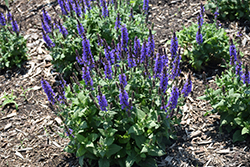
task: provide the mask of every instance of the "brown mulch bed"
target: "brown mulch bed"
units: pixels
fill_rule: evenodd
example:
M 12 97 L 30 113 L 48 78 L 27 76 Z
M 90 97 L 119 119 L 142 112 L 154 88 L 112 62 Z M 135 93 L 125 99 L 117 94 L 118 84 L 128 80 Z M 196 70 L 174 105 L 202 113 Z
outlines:
M 68 139 L 61 138 L 58 133 L 64 133 L 60 125 L 62 121 L 50 110 L 47 98 L 41 87 L 40 81 L 43 77 L 52 85 L 56 85 L 56 79 L 57 73 L 53 72 L 49 53 L 46 49 L 41 34 L 41 29 L 40 16 L 43 6 L 53 18 L 56 14 L 52 7 L 54 5 L 58 9 L 57 1 L 45 0 L 14 0 L 10 5 L 12 11 L 19 24 L 21 24 L 22 32 L 28 40 L 28 44 L 30 59 L 28 62 L 24 63 L 22 69 L 11 69 L 6 71 L 0 71 L 0 97 L 4 96 L 4 92 L 10 94 L 13 90 L 18 106 L 19 106 L 17 111 L 14 105 L 6 105 L 0 113 L 0 166 L 21 166 L 79 166 L 75 157 L 71 154 L 62 151 L 69 141 Z M 219 115 L 212 115 L 204 116 L 205 112 L 211 109 L 209 103 L 196 99 L 203 94 L 205 87 L 202 83 L 200 73 L 194 71 L 192 76 L 193 84 L 193 93 L 187 98 L 187 103 L 183 108 L 183 118 L 181 123 L 182 127 L 176 126 L 178 140 L 166 149 L 167 155 L 156 159 L 159 166 L 249 166 L 250 162 L 250 140 L 249 138 L 243 142 L 232 143 L 232 134 L 223 133 L 219 131 Z M 181 27 L 190 25 L 192 21 L 196 23 L 196 18 L 198 14 L 200 1 L 196 0 L 150 0 L 150 9 L 149 22 L 154 24 L 156 47 L 163 46 L 168 49 L 170 47 L 165 43 L 171 38 L 173 30 L 177 31 L 183 29 Z M 226 28 L 229 36 L 235 34 L 242 28 L 244 29 L 241 44 L 240 50 L 245 54 L 243 61 L 250 63 L 249 35 L 244 31 L 249 29 L 249 22 L 225 22 L 221 25 Z M 214 76 L 218 73 L 220 73 L 220 69 L 207 69 L 209 84 L 213 87 Z M 189 70 L 188 65 L 182 67 L 182 74 L 186 75 Z M 25 90 L 32 88 L 26 92 L 26 101 L 23 95 Z M 209 12 L 207 12 L 206 19 L 209 20 Z M 4 0 L 0 0 L 0 4 L 4 4 Z

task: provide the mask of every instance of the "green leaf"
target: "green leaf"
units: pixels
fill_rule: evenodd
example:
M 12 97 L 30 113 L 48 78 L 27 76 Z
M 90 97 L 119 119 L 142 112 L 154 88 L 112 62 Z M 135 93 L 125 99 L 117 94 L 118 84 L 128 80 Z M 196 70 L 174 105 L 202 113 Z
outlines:
M 152 156 L 162 156 L 166 154 L 164 151 L 155 146 L 154 147 L 154 148 L 149 149 L 149 150 L 148 154 Z
M 126 163 L 125 161 L 126 167 L 132 167 L 133 163 L 134 164 L 136 157 L 137 156 L 131 155 L 133 156 L 128 156 L 126 159 Z
M 76 153 L 76 157 L 80 157 L 84 155 L 85 154 L 87 150 L 86 150 L 84 145 L 81 145 L 79 149 L 78 149 Z
M 244 127 L 241 132 L 241 135 L 248 134 L 250 134 L 249 132 L 250 132 L 248 128 Z
M 242 131 L 238 130 L 233 134 L 233 142 L 239 141 L 243 141 L 244 139 L 242 135 L 241 136 L 241 132 Z
M 116 153 L 122 149 L 123 148 L 115 144 L 113 144 L 109 146 L 106 152 L 106 154 L 108 158 L 112 155 Z
M 81 167 L 83 167 L 84 161 L 84 156 L 80 156 L 82 157 L 79 157 L 79 163 Z
M 141 135 L 143 132 L 141 129 L 138 124 L 134 124 L 136 125 L 131 126 L 128 131 L 128 135 L 129 134 L 133 133 L 137 135 Z
M 145 118 L 146 114 L 141 110 L 138 108 L 136 108 L 136 115 L 139 120 L 143 120 L 141 119 Z
M 110 163 L 108 159 L 104 158 L 102 158 L 98 160 L 98 163 L 99 167 L 110 167 Z

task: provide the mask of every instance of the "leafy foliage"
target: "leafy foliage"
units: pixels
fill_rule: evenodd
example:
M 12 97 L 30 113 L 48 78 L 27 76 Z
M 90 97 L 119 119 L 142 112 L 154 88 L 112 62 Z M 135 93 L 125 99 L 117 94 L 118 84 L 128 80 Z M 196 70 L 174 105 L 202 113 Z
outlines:
M 235 67 L 231 67 L 230 69 L 222 73 L 221 77 L 217 76 L 215 82 L 219 88 L 216 91 L 212 88 L 207 89 L 204 96 L 200 97 L 200 99 L 209 100 L 213 108 L 212 113 L 219 113 L 221 117 L 220 122 L 220 126 L 227 125 L 228 132 L 233 131 L 231 130 L 236 129 L 233 136 L 233 142 L 245 140 L 247 134 L 250 134 L 250 89 L 248 85 L 243 83 L 242 78 L 235 74 Z
M 16 66 L 20 68 L 23 61 L 27 60 L 27 48 L 26 44 L 27 42 L 24 38 L 24 37 L 19 34 L 10 31 L 11 27 L 8 23 L 7 25 L 1 27 L 0 32 L 0 67 L 1 69 L 6 67 L 9 68 Z
M 249 19 L 250 11 L 250 1 L 248 0 L 208 0 L 208 2 L 205 6 L 206 10 L 211 10 L 212 13 L 215 13 L 217 7 L 218 7 L 219 13 L 219 19 L 226 20 L 232 20 L 230 21 L 237 19 L 237 20 L 244 19 L 244 20 Z
M 228 43 L 229 39 L 224 29 L 222 28 L 217 28 L 216 24 L 214 22 L 213 24 L 205 23 L 202 26 L 201 33 L 203 36 L 203 43 L 199 45 L 196 41 L 196 34 L 198 30 L 198 25 L 194 23 L 189 27 L 185 27 L 185 25 L 181 31 L 176 33 L 179 43 L 179 45 L 183 47 L 184 48 L 184 52 L 182 56 L 183 61 L 184 60 L 189 60 L 189 62 L 195 70 L 201 71 L 200 70 L 205 67 L 203 66 L 212 65 L 216 65 L 222 63 L 223 58 L 224 59 L 228 62 L 230 57 L 228 53 L 229 47 Z

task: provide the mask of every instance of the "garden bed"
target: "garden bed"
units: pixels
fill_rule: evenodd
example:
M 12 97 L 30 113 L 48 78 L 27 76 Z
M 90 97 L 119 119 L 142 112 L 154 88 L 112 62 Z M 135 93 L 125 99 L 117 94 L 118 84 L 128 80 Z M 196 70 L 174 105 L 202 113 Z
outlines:
M 1 70 L 0 83 L 1 98 L 4 92 L 11 94 L 13 89 L 13 95 L 16 96 L 15 100 L 18 105 L 18 110 L 16 110 L 15 105 L 6 105 L 0 113 L 0 166 L 79 166 L 76 158 L 71 154 L 63 152 L 63 148 L 68 144 L 69 140 L 59 137 L 58 132 L 64 132 L 60 126 L 61 122 L 60 118 L 55 115 L 49 107 L 46 95 L 42 89 L 40 82 L 41 78 L 45 79 L 55 86 L 57 73 L 53 72 L 49 53 L 45 48 L 45 44 L 42 39 L 40 18 L 43 6 L 50 14 L 52 18 L 56 14 L 52 6 L 59 11 L 57 1 L 21 0 L 17 0 L 10 3 L 10 8 L 14 13 L 15 18 L 21 26 L 21 30 L 28 41 L 28 52 L 31 58 L 19 69 Z M 193 84 L 193 90 L 187 101 L 183 109 L 183 118 L 180 126 L 176 126 L 178 140 L 166 149 L 167 153 L 166 156 L 157 158 L 158 166 L 249 166 L 250 162 L 250 138 L 248 137 L 244 142 L 232 143 L 232 134 L 226 134 L 219 132 L 219 115 L 213 115 L 204 116 L 207 110 L 212 110 L 208 103 L 196 98 L 204 94 L 205 87 L 202 82 L 201 73 L 193 72 L 192 78 Z M 150 3 L 150 10 L 149 21 L 154 24 L 156 47 L 161 46 L 169 48 L 165 43 L 172 38 L 172 29 L 176 31 L 181 30 L 183 24 L 187 26 L 196 21 L 200 5 L 199 1 L 180 0 L 174 1 L 162 1 L 152 0 Z M 248 32 L 250 24 L 249 22 L 226 22 L 221 24 L 226 30 L 229 36 L 236 34 L 240 29 L 244 29 L 241 39 L 240 49 L 244 54 L 243 62 L 250 64 L 250 41 Z M 221 73 L 221 69 L 211 68 L 207 68 L 206 71 L 210 86 L 217 87 L 214 83 L 214 76 Z M 190 68 L 189 65 L 183 63 L 181 67 L 182 71 L 182 78 L 188 74 Z M 209 13 L 207 11 L 206 20 L 209 20 Z M 4 4 L 3 0 L 0 3 Z

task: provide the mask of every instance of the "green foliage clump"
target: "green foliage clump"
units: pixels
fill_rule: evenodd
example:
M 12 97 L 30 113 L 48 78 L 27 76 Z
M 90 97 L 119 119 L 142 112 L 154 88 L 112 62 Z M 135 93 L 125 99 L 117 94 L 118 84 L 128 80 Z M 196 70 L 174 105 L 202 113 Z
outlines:
M 246 82 L 243 82 L 244 78 L 245 72 L 239 76 L 235 71 L 235 66 L 234 66 L 222 73 L 221 77 L 217 76 L 215 82 L 219 88 L 215 90 L 215 89 L 211 88 L 207 89 L 204 96 L 200 97 L 200 99 L 209 100 L 212 107 L 213 108 L 212 113 L 218 113 L 220 116 L 220 127 L 227 125 L 226 128 L 228 132 L 235 131 L 233 137 L 233 142 L 244 140 L 249 133 L 250 135 L 250 88 Z
M 76 60 L 76 49 L 81 57 L 82 54 L 82 39 L 78 33 L 77 28 L 78 23 L 77 18 L 82 25 L 87 38 L 89 39 L 92 53 L 94 55 L 96 55 L 95 60 L 97 59 L 99 52 L 103 52 L 103 50 L 98 49 L 98 38 L 97 34 L 99 34 L 100 38 L 105 40 L 110 45 L 113 38 L 117 43 L 118 38 L 121 34 L 120 28 L 115 29 L 115 24 L 118 13 L 120 14 L 121 26 L 125 24 L 129 34 L 129 39 L 133 41 L 136 35 L 141 41 L 149 35 L 147 27 L 145 25 L 145 21 L 146 15 L 139 13 L 138 5 L 141 1 L 137 0 L 135 1 L 130 1 L 128 4 L 127 1 L 120 1 L 122 4 L 118 4 L 115 10 L 115 4 L 109 3 L 108 7 L 109 15 L 108 17 L 102 17 L 102 10 L 100 4 L 96 5 L 97 2 L 92 2 L 91 9 L 86 11 L 82 17 L 77 17 L 77 15 L 73 12 L 70 14 L 62 16 L 64 22 L 62 23 L 69 33 L 65 39 L 58 29 L 54 30 L 50 35 L 55 46 L 51 48 L 52 63 L 57 71 L 64 73 L 64 75 L 68 76 L 72 73 L 73 65 Z M 130 15 L 132 7 L 134 9 L 133 18 Z
M 250 11 L 250 1 L 248 0 L 208 0 L 208 2 L 205 6 L 206 11 L 207 10 L 209 10 L 213 13 L 215 13 L 217 6 L 220 13 L 218 17 L 223 20 L 230 20 L 232 21 L 236 19 L 239 20 L 243 19 L 245 20 L 249 19 Z
M 218 28 L 216 24 L 215 23 L 209 24 L 211 23 L 205 23 L 203 24 L 201 29 L 201 33 L 203 37 L 203 42 L 202 44 L 198 44 L 196 40 L 196 34 L 198 30 L 198 24 L 193 23 L 190 27 L 185 27 L 184 25 L 183 30 L 179 31 L 181 32 L 176 32 L 176 35 L 178 39 L 179 44 L 183 49 L 184 47 L 184 52 L 182 56 L 182 60 L 189 60 L 189 62 L 194 69 L 199 71 L 205 67 L 205 66 L 212 65 L 217 65 L 221 63 L 223 59 L 227 61 L 228 61 L 230 57 L 228 53 L 229 47 L 228 42 L 229 44 L 229 38 L 226 34 L 225 30 L 222 28 Z
M 27 50 L 28 50 L 26 45 L 27 43 L 26 39 L 24 39 L 24 37 L 18 33 L 11 31 L 12 28 L 10 24 L 6 24 L 5 26 L 1 26 L 0 33 L 0 69 L 7 68 L 15 67 L 16 66 L 20 68 L 22 63 L 28 59 L 27 54 Z

